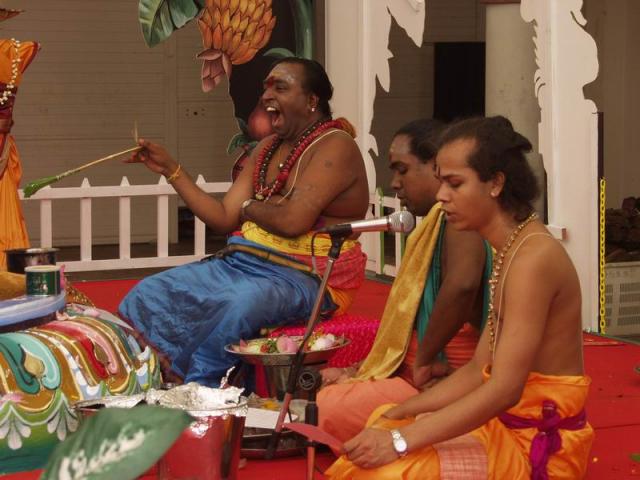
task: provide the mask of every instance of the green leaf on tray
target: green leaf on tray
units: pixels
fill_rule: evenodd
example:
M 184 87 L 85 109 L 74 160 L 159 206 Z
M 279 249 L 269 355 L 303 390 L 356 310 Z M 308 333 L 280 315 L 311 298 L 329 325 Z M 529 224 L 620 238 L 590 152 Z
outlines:
M 147 470 L 161 457 L 193 419 L 185 411 L 146 405 L 129 408 L 105 408 L 86 419 L 78 430 L 55 448 L 40 480 L 73 479 L 100 480 L 128 480 L 136 478 Z
M 640 453 L 632 453 L 631 455 L 630 453 L 630 458 L 634 461 L 638 463 L 640 463 Z
M 183 26 L 198 15 L 202 7 L 202 0 L 139 0 L 138 17 L 141 26 L 144 39 L 148 46 L 152 47 L 169 38 L 172 33 Z

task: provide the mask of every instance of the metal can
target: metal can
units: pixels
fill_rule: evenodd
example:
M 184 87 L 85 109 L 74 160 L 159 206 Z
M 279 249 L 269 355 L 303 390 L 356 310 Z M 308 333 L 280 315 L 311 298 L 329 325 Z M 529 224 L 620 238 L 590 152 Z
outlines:
M 60 271 L 60 267 L 55 265 L 36 265 L 34 266 L 29 266 L 25 268 L 26 282 L 26 289 L 27 295 L 36 295 L 40 296 L 57 295 L 61 293 Z

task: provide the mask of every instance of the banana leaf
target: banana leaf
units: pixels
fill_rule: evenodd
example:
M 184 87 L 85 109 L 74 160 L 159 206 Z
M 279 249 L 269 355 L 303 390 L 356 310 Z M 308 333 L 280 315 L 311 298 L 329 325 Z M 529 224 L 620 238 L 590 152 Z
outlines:
M 139 0 L 138 17 L 141 26 L 144 39 L 148 46 L 152 47 L 169 38 L 174 31 L 182 27 L 198 15 L 200 11 L 204 6 L 205 0 Z
M 193 419 L 185 411 L 146 405 L 141 405 L 131 408 L 105 408 L 86 419 L 78 430 L 55 448 L 40 479 L 44 480 L 71 479 L 96 480 L 133 480 L 149 469 L 173 443 Z

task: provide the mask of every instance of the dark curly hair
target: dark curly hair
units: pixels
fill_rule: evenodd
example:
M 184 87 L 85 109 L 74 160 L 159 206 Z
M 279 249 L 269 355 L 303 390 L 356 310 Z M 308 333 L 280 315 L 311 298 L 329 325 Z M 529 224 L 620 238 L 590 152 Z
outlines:
M 492 117 L 474 117 L 461 120 L 453 123 L 443 132 L 441 139 L 441 147 L 458 139 L 471 139 L 475 141 L 475 147 L 467 159 L 468 165 L 476 171 L 481 181 L 486 182 L 494 178 L 500 171 L 504 174 L 505 182 L 498 199 L 499 203 L 505 210 L 513 212 L 517 221 L 521 221 L 534 211 L 532 203 L 540 193 L 537 180 L 525 156 L 532 148 L 530 141 L 522 135 L 515 131 L 510 121 L 501 115 Z
M 395 132 L 394 137 L 401 135 L 406 135 L 410 140 L 410 144 L 411 154 L 415 155 L 422 163 L 427 163 L 435 158 L 438 148 L 440 135 L 444 127 L 443 123 L 434 119 L 417 119 L 406 124 L 401 127 Z
M 287 63 L 301 65 L 303 68 L 305 77 L 302 86 L 305 92 L 315 94 L 318 98 L 318 107 L 321 113 L 330 118 L 332 114 L 329 102 L 333 95 L 333 87 L 323 66 L 317 61 L 299 57 L 286 57 L 277 60 L 271 65 L 270 70 L 274 69 L 278 64 Z

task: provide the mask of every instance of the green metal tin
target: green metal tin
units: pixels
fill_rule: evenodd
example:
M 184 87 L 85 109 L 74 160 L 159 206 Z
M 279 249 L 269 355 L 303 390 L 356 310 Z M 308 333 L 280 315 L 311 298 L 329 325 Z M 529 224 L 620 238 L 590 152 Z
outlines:
M 61 293 L 60 278 L 60 267 L 53 265 L 37 265 L 35 266 L 30 266 L 25 268 L 26 282 L 26 289 L 27 295 L 36 295 L 40 296 L 57 295 Z

